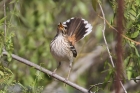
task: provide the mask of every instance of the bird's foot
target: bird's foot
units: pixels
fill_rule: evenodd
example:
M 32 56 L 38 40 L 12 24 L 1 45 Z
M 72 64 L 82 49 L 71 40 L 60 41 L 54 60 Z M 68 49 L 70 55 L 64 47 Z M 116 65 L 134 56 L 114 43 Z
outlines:
M 52 73 L 52 77 L 53 76 L 56 74 L 55 71 L 55 69 Z
M 65 81 L 68 81 L 68 78 L 65 78 Z
M 65 78 L 64 83 L 65 88 L 66 87 L 66 83 L 68 80 L 68 78 Z

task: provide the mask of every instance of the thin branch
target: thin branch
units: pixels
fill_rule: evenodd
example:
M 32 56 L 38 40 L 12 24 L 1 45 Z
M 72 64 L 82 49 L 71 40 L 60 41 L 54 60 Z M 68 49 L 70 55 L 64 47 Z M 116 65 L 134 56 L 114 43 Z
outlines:
M 6 29 L 7 31 L 6 26 L 6 20 L 5 18 L 4 25 L 4 29 L 5 41 L 6 39 Z M 5 4 L 5 0 L 4 1 L 4 5 L 3 3 L 4 11 L 4 17 L 6 17 L 6 13 Z
M 91 86 L 89 89 L 90 90 L 94 87 L 101 85 L 102 85 L 106 82 L 103 82 L 99 83 L 92 85 Z M 135 78 L 131 78 L 130 81 L 134 80 L 132 81 L 136 80 L 139 80 L 140 82 L 140 79 Z M 113 81 L 107 81 L 107 83 L 111 83 Z M 121 80 L 119 81 L 123 81 L 123 79 Z M 127 80 L 129 79 L 124 79 L 126 80 Z M 115 80 L 114 80 L 115 82 L 117 81 Z
M 4 24 L 4 44 L 6 41 L 6 33 L 7 29 L 6 24 L 6 13 L 5 4 L 5 0 L 3 0 L 3 5 L 4 11 L 3 9 L 4 15 L 4 19 L 5 17 Z M 3 48 L 3 51 L 5 51 L 5 45 Z
M 139 86 L 140 81 L 136 81 L 136 80 L 140 80 L 140 76 L 137 76 L 136 78 L 132 78 L 130 81 L 125 84 L 124 84 L 125 89 L 130 89 L 130 90 L 133 89 L 133 87 L 136 87 L 137 84 Z M 123 89 L 121 88 L 120 93 L 123 93 Z M 115 93 L 115 90 L 113 90 L 112 92 L 109 93 Z M 134 80 L 135 80 L 135 81 Z M 136 82 L 135 82 L 136 81 Z M 137 83 L 136 82 L 137 82 Z
M 74 83 L 69 81 L 62 77 L 56 74 L 51 74 L 54 73 L 50 71 L 32 62 L 25 59 L 14 54 L 11 54 L 12 58 L 23 63 L 36 69 L 51 76 L 58 80 L 67 84 L 80 91 L 84 93 L 89 93 L 88 90 Z M 3 52 L 2 54 L 7 56 L 9 54 L 7 52 Z M 89 92 L 92 93 L 94 92 Z
M 113 67 L 115 68 L 115 66 L 112 58 L 111 53 L 109 49 L 108 44 L 106 40 L 105 34 L 106 24 L 105 20 L 103 20 L 104 22 L 104 27 L 102 31 L 105 44 L 109 55 L 110 59 L 111 62 Z M 100 8 L 102 13 L 103 18 L 105 19 L 105 17 L 104 12 L 100 3 L 98 2 Z M 122 87 L 123 88 L 125 93 L 127 93 L 127 92 L 123 85 L 121 81 L 120 82 L 120 83 Z
M 106 40 L 105 34 L 106 24 L 105 20 L 104 21 L 104 27 L 102 31 L 104 40 L 107 50 L 108 54 L 109 54 L 110 60 L 112 64 L 113 67 L 115 67 L 111 54 L 110 50 L 109 49 L 108 44 Z M 101 4 L 99 2 L 99 6 L 101 10 L 103 18 L 105 19 L 105 15 L 104 14 Z
M 130 41 L 135 43 L 136 45 L 140 45 L 140 42 L 138 42 L 134 40 L 133 40 L 126 36 L 122 34 L 121 35 L 122 37 Z M 109 26 L 111 28 L 117 32 L 119 31 L 111 25 L 108 21 L 99 15 L 98 14 L 99 17 L 106 21 L 106 22 Z

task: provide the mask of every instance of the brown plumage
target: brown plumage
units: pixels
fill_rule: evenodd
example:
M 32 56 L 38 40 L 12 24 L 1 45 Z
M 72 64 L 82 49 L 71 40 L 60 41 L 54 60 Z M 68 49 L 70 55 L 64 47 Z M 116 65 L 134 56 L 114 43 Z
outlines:
M 77 42 L 84 37 L 84 36 L 87 32 L 85 31 L 89 28 L 86 28 L 87 23 L 83 23 L 86 21 L 84 19 L 80 18 L 71 18 L 71 19 L 63 23 L 64 24 L 68 27 L 66 27 L 67 31 L 67 34 L 69 38 L 70 42 L 71 40 L 74 45 L 75 43 L 76 42 Z

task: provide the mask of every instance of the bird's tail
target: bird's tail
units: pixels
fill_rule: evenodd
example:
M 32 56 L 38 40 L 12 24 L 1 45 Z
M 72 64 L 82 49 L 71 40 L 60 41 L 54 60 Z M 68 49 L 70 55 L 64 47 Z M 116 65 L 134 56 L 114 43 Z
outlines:
M 67 30 L 67 35 L 68 33 L 69 39 L 70 41 L 75 40 L 72 42 L 77 42 L 81 39 L 85 37 L 87 35 L 92 31 L 92 27 L 91 24 L 87 23 L 89 22 L 84 19 L 80 18 L 72 17 L 72 18 L 68 20 L 65 22 L 63 22 L 63 25 L 65 25 Z

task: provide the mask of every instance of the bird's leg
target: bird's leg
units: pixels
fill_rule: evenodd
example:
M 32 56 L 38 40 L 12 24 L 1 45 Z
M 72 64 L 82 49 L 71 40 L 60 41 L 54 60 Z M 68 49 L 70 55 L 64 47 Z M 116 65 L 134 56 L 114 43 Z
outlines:
M 70 62 L 68 75 L 66 79 L 67 80 L 68 80 L 71 72 L 72 66 L 72 62 Z
M 67 78 L 64 79 L 67 81 L 68 81 L 71 71 L 72 67 L 72 62 L 70 62 L 68 75 Z M 63 84 L 66 86 L 66 83 Z
M 55 73 L 60 66 L 61 66 L 61 62 L 58 62 L 57 68 L 53 71 L 52 75 L 55 74 Z

